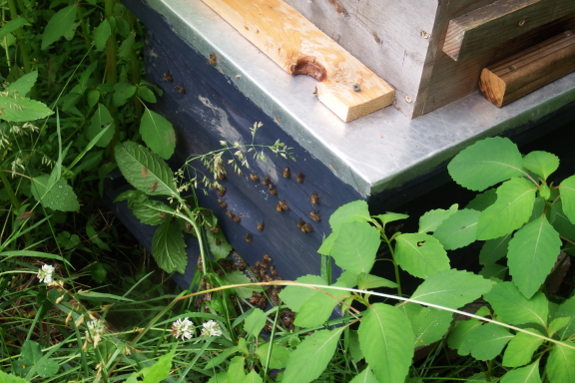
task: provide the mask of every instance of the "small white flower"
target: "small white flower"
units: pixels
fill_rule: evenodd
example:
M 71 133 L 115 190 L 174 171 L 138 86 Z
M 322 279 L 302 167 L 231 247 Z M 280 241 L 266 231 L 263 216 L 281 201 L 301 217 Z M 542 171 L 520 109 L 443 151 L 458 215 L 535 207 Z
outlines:
M 194 327 L 193 323 L 187 317 L 183 319 L 179 319 L 172 324 L 172 329 L 171 334 L 176 338 L 184 338 L 189 339 L 193 337 L 194 333 Z
M 88 330 L 86 332 L 86 337 L 92 341 L 96 347 L 101 339 L 105 332 L 105 326 L 103 320 L 97 319 L 98 320 L 93 320 L 87 323 Z
M 203 336 L 220 336 L 223 334 L 221 329 L 218 323 L 213 320 L 210 320 L 204 323 L 203 324 L 203 328 L 201 334 Z
M 48 284 L 53 282 L 53 275 L 55 270 L 54 266 L 49 265 L 45 263 L 39 271 L 37 276 L 39 279 L 41 284 L 42 283 L 48 283 Z

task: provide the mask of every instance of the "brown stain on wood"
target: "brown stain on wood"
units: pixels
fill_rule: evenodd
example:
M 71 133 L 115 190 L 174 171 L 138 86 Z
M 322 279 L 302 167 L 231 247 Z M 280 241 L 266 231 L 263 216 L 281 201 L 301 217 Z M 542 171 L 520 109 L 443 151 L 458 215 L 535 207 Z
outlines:
M 347 13 L 346 9 L 339 4 L 338 0 L 328 0 L 328 1 L 333 7 L 336 11 L 337 13 L 347 15 Z

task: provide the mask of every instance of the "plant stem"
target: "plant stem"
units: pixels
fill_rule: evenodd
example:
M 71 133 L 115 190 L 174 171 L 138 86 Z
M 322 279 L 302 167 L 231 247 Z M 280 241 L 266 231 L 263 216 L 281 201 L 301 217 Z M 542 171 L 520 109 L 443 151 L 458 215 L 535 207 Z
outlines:
M 25 42 L 22 30 L 22 28 L 18 28 L 16 31 L 16 36 L 18 41 L 18 45 L 22 59 L 22 64 L 24 68 L 25 73 L 31 73 L 31 67 L 28 52 L 26 48 Z M 14 0 L 8 0 L 9 10 L 10 8 L 11 19 L 14 20 L 18 18 L 18 14 L 16 6 Z
M 399 267 L 395 259 L 394 251 L 390 241 L 385 234 L 382 233 L 382 238 L 387 245 L 391 255 L 391 259 L 394 267 L 395 279 L 396 284 L 397 282 L 397 292 L 398 296 L 402 296 L 401 280 L 400 276 Z
M 3 183 L 10 200 L 16 211 L 20 211 L 21 204 L 14 192 L 10 183 L 6 176 L 6 175 L 5 171 L 0 171 L 0 181 Z
M 94 56 L 92 49 L 92 43 L 89 37 L 90 33 L 88 26 L 85 19 L 83 15 L 83 7 L 80 5 L 78 5 L 77 10 L 78 19 L 80 20 L 80 23 L 84 40 L 86 47 L 87 52 L 89 56 L 90 62 L 94 62 L 96 59 Z M 96 66 L 95 72 L 99 69 L 99 66 Z M 100 74 L 96 73 L 97 77 Z

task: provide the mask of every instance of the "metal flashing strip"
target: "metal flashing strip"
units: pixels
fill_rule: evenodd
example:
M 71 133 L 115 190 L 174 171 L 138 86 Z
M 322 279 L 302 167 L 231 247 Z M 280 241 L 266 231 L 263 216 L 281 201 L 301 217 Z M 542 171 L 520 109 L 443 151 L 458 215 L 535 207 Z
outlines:
M 575 73 L 570 74 L 500 109 L 496 108 L 477 92 L 411 121 L 393 106 L 345 124 L 313 96 L 316 80 L 306 76 L 291 77 L 244 38 L 213 11 L 199 0 L 146 0 L 151 8 L 164 16 L 175 32 L 208 59 L 211 53 L 217 56 L 217 68 L 243 93 L 275 121 L 303 147 L 329 168 L 343 181 L 353 186 L 364 196 L 376 194 L 399 186 L 431 170 L 471 143 L 484 137 L 496 135 L 519 127 L 531 121 L 539 120 L 575 100 Z

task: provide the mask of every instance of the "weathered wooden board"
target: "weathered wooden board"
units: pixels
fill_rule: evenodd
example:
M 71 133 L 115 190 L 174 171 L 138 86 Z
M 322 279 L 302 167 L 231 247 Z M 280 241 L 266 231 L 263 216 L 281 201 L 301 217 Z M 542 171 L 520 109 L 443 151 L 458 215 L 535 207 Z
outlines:
M 498 0 L 492 3 L 450 20 L 442 50 L 453 59 L 457 61 L 468 56 L 476 54 L 487 48 L 491 48 L 540 26 L 561 18 L 575 11 L 575 1 L 541 0 Z
M 304 74 L 317 78 L 316 92 L 318 99 L 343 120 L 347 122 L 371 113 L 393 103 L 394 91 L 390 86 L 293 8 L 282 0 L 251 0 L 247 2 L 238 0 L 202 0 L 288 73 L 293 75 Z
M 481 74 L 479 86 L 481 91 L 488 100 L 498 107 L 505 105 L 575 70 L 575 32 L 567 31 L 560 35 L 556 36 L 484 69 Z

